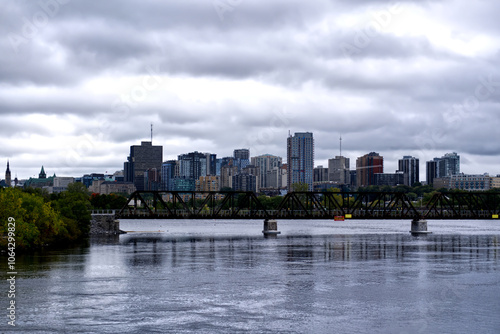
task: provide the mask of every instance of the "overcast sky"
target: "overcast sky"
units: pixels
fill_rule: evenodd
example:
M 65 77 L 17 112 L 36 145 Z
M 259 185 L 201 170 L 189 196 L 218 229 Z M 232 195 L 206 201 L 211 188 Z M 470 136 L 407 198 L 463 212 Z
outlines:
M 131 146 L 150 139 L 150 123 L 154 124 L 154 145 L 163 145 L 164 160 L 173 159 L 179 154 L 197 151 L 216 153 L 219 157 L 230 156 L 235 148 L 250 148 L 252 156 L 268 153 L 285 157 L 288 132 L 313 132 L 315 140 L 315 165 L 326 165 L 329 158 L 339 155 L 339 135 L 343 138 L 342 153 L 351 159 L 351 168 L 355 169 L 355 159 L 374 150 L 384 157 L 384 172 L 395 172 L 398 158 L 408 154 L 420 158 L 421 178 L 425 179 L 425 162 L 448 152 L 459 152 L 462 172 L 499 174 L 500 132 L 500 26 L 498 22 L 500 2 L 487 0 L 399 1 L 320 0 L 314 1 L 290 0 L 268 1 L 245 0 L 119 1 L 20 0 L 3 2 L 0 14 L 0 52 L 1 178 L 8 158 L 13 175 L 23 179 L 37 174 L 43 164 L 48 175 L 77 176 L 92 172 L 111 173 L 122 169 Z

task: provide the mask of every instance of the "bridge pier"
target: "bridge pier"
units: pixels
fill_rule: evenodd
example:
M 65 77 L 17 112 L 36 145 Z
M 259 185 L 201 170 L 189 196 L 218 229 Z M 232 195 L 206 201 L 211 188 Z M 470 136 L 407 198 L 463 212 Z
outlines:
M 266 238 L 269 237 L 277 237 L 277 235 L 281 233 L 277 229 L 277 220 L 271 219 L 265 219 L 264 222 L 264 227 L 262 232 Z
M 429 234 L 432 233 L 427 230 L 427 220 L 423 219 L 416 218 L 412 220 L 411 225 L 411 229 L 410 233 L 413 235 Z
M 119 229 L 119 220 L 117 220 L 114 213 L 108 213 L 100 214 L 92 213 L 91 216 L 90 231 L 90 235 L 115 235 L 125 233 Z

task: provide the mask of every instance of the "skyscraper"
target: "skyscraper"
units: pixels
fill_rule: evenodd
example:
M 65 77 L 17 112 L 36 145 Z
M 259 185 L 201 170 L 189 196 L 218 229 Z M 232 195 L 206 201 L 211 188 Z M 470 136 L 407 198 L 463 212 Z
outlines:
M 460 173 L 460 156 L 455 152 L 451 153 L 447 153 L 442 157 L 440 159 L 438 163 L 439 177 L 451 176 L 456 175 Z
M 328 182 L 328 168 L 325 168 L 321 165 L 316 167 L 313 170 L 314 175 L 313 180 L 316 183 L 321 183 Z
M 282 161 L 281 157 L 268 154 L 257 156 L 251 158 L 251 164 L 260 168 L 260 173 L 259 177 L 260 181 L 260 188 L 268 188 L 270 187 L 279 188 L 276 183 L 276 180 L 268 180 L 267 176 L 273 169 L 281 167 Z M 271 187 L 271 183 L 273 184 Z
M 412 187 L 415 183 L 419 182 L 419 159 L 414 157 L 408 156 L 404 156 L 402 160 L 401 158 L 398 163 L 398 169 L 404 173 L 404 185 Z
M 230 165 L 226 165 L 222 167 L 221 168 L 220 177 L 220 181 L 221 189 L 224 188 L 233 188 L 233 181 L 232 176 L 239 174 L 238 173 L 238 167 Z
M 209 175 L 213 176 L 217 175 L 217 158 L 216 154 L 206 153 L 205 153 L 207 164 L 207 175 Z
M 431 161 L 427 161 L 427 183 L 431 185 L 433 182 L 434 178 L 439 178 L 457 175 L 460 173 L 460 156 L 455 152 L 451 153 L 447 153 L 440 158 L 435 158 Z
M 383 157 L 375 152 L 370 152 L 370 153 L 356 159 L 356 164 L 357 186 L 360 187 L 365 187 L 371 185 L 375 185 L 375 179 L 374 174 L 379 173 L 383 173 Z
M 234 158 L 239 159 L 244 159 L 249 160 L 250 158 L 250 153 L 249 149 L 235 149 L 234 152 Z
M 133 182 L 137 190 L 146 190 L 145 178 L 145 174 L 148 169 L 156 168 L 157 172 L 161 170 L 163 158 L 163 150 L 162 146 L 153 146 L 151 142 L 143 141 L 140 146 L 138 145 L 134 145 L 130 147 L 130 155 L 124 165 L 125 182 Z
M 309 132 L 298 132 L 293 137 L 290 135 L 287 140 L 287 164 L 288 168 L 287 175 L 288 182 L 287 183 L 288 191 L 293 191 L 293 185 L 297 183 L 304 183 L 308 185 L 308 190 L 313 191 L 314 149 L 314 143 L 313 134 Z
M 196 181 L 201 176 L 205 176 L 210 175 L 209 171 L 210 165 L 207 161 L 207 154 L 195 151 L 187 154 L 183 154 L 178 156 L 179 164 L 179 176 L 185 178 L 191 179 Z M 210 160 L 210 155 L 208 155 L 208 160 Z
M 436 175 L 437 171 L 437 158 L 433 159 L 435 160 L 427 161 L 426 164 L 426 180 L 428 185 L 432 185 L 434 183 L 434 179 L 438 176 Z
M 350 159 L 342 156 L 337 156 L 334 158 L 328 160 L 328 180 L 340 184 L 350 184 Z
M 239 173 L 236 175 L 232 176 L 232 186 L 233 190 L 238 191 L 251 191 L 255 192 L 258 191 L 257 182 L 258 178 L 259 177 L 252 174 L 243 173 Z
M 161 170 L 159 170 L 155 168 L 151 168 L 146 170 L 144 174 L 144 178 L 145 190 L 151 190 L 156 191 L 160 190 L 161 186 L 160 176 Z
M 232 162 L 233 166 L 237 166 L 239 170 L 240 171 L 248 165 L 250 164 L 250 153 L 249 149 L 235 149 L 233 155 L 233 160 Z
M 164 190 L 169 191 L 173 191 L 174 189 L 174 182 L 176 165 L 178 164 L 178 160 L 170 160 L 168 161 L 167 161 L 162 164 L 161 175 L 161 185 L 162 183 L 161 189 Z

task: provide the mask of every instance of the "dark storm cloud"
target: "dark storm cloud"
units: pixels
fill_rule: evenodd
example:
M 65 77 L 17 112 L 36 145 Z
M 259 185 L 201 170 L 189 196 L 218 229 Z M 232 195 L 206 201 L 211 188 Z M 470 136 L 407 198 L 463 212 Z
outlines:
M 30 132 L 62 145 L 52 157 L 53 161 L 63 161 L 66 150 L 83 156 L 74 170 L 80 172 L 85 168 L 121 168 L 130 145 L 149 138 L 149 123 L 154 123 L 156 144 L 164 143 L 165 157 L 196 150 L 228 155 L 237 147 L 251 147 L 252 154 L 271 153 L 285 156 L 287 131 L 312 131 L 316 139 L 316 161 L 322 162 L 336 154 L 340 132 L 345 138 L 345 147 L 357 154 L 378 151 L 391 159 L 403 154 L 440 155 L 453 150 L 468 156 L 498 156 L 500 90 L 498 4 L 489 2 L 445 1 L 401 1 L 397 3 L 380 1 L 274 1 L 270 2 L 213 0 L 207 1 L 92 1 L 43 0 L 7 2 L 0 16 L 0 115 L 9 127 L 1 133 L 1 139 L 24 138 Z M 14 149 L 5 148 L 0 154 L 12 157 L 25 151 L 40 159 L 26 141 L 18 140 Z M 37 124 L 29 121 L 34 115 L 53 115 Z M 489 159 L 484 171 L 496 172 Z M 121 147 L 122 157 L 110 156 Z M 406 21 L 416 18 L 407 32 Z

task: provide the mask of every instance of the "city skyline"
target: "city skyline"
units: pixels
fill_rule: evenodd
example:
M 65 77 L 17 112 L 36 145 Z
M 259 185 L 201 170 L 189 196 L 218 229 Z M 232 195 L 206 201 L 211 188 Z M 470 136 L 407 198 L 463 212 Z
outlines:
M 368 152 L 379 152 L 384 158 L 385 172 L 394 173 L 402 156 L 412 156 L 420 159 L 420 180 L 425 180 L 425 162 L 451 151 L 461 155 L 461 171 L 468 174 L 499 173 L 500 129 L 500 70 L 497 66 L 500 44 L 496 14 L 500 5 L 492 2 L 471 3 L 464 0 L 435 2 L 407 1 L 396 3 L 385 1 L 370 2 L 320 1 L 313 3 L 276 1 L 271 3 L 228 2 L 223 11 L 212 2 L 185 1 L 164 3 L 128 1 L 83 4 L 59 0 L 44 0 L 40 2 L 9 2 L 1 14 L 3 25 L 0 40 L 0 113 L 2 128 L 0 132 L 0 162 L 9 160 L 13 178 L 25 179 L 37 175 L 42 164 L 52 174 L 71 176 L 94 172 L 112 173 L 121 169 L 131 146 L 150 139 L 150 126 L 154 123 L 153 144 L 164 146 L 163 160 L 176 159 L 178 155 L 194 151 L 215 153 L 220 157 L 231 156 L 235 148 L 249 148 L 253 157 L 268 153 L 286 158 L 286 134 L 304 131 L 315 133 L 315 166 L 328 166 L 328 160 L 339 155 L 339 138 L 342 133 L 342 154 L 353 162 Z
M 224 159 L 233 158 L 237 151 L 244 150 L 248 151 L 249 156 L 252 160 L 259 157 L 270 155 L 282 159 L 285 165 L 287 162 L 287 156 L 281 156 L 268 153 L 257 155 L 253 155 L 248 149 L 242 148 L 233 149 L 233 155 L 224 156 L 216 154 L 218 152 L 202 152 L 194 150 L 178 154 L 174 159 L 163 158 L 161 163 L 166 163 L 170 161 L 181 161 L 181 157 L 194 154 L 205 155 L 211 155 L 219 159 Z M 109 175 L 122 171 L 126 178 L 131 179 L 127 175 L 127 161 L 120 166 L 105 171 L 90 169 L 83 171 L 82 174 L 66 175 L 61 175 L 76 177 L 93 173 L 103 173 Z M 429 177 L 428 164 L 434 162 L 447 156 L 458 154 L 455 152 L 444 153 L 441 158 L 435 157 L 428 161 L 419 162 L 424 165 L 420 167 L 419 178 L 421 182 L 423 181 L 427 182 Z M 396 159 L 397 163 L 394 167 L 385 163 L 383 173 L 392 173 L 401 169 L 401 160 L 405 158 L 414 158 L 418 161 L 418 157 L 403 156 Z M 327 160 L 326 164 L 317 161 L 313 155 L 314 163 L 314 168 L 321 167 L 329 168 L 331 161 L 337 158 L 342 158 L 348 161 L 351 159 L 345 155 L 333 157 Z M 17 171 L 13 174 L 20 180 L 26 180 L 32 178 L 36 178 L 39 172 L 41 166 L 33 166 L 31 169 L 37 172 L 32 175 L 25 178 L 17 177 Z M 478 173 L 468 173 L 460 169 L 459 172 L 470 175 L 481 175 L 485 174 L 494 175 L 500 175 L 500 171 L 491 173 L 486 172 Z M 135 144 L 130 146 L 129 150 L 132 151 L 132 148 L 139 148 L 145 144 L 152 145 L 150 141 L 142 141 L 139 145 Z M 57 174 L 58 167 L 50 166 L 53 174 Z M 11 174 L 10 159 L 7 159 L 7 168 Z M 373 152 L 353 158 L 354 163 L 358 159 Z M 356 164 L 349 166 L 351 171 L 356 171 Z M 46 168 L 47 164 L 42 164 L 41 169 Z M 161 145 L 156 145 L 152 144 L 156 147 L 164 147 Z M 163 156 L 163 149 L 161 152 L 156 152 Z M 380 154 L 385 161 L 384 153 Z M 126 159 L 130 161 L 130 153 Z M 4 177 L 0 176 L 1 181 Z M 461 164 L 460 161 L 459 169 Z

